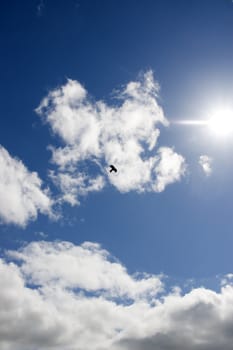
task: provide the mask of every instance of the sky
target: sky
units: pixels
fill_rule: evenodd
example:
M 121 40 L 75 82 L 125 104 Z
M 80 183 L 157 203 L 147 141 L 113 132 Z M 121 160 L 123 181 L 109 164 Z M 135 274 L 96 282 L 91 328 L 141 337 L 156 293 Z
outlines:
M 233 141 L 233 2 L 229 0 L 56 0 L 22 1 L 1 2 L 0 21 L 1 56 L 0 199 L 0 349 L 5 350 L 85 350 L 203 350 L 232 349 L 233 335 L 233 267 L 232 263 L 233 229 L 232 203 Z M 117 173 L 109 172 L 111 163 L 117 168 Z

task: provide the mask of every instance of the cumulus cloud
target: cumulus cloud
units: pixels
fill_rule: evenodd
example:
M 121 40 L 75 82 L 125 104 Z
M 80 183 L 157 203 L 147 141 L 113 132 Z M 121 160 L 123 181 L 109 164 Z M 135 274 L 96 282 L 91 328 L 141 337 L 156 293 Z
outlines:
M 25 226 L 30 220 L 34 220 L 37 218 L 38 212 L 49 215 L 52 215 L 51 207 L 52 205 L 52 201 L 49 196 L 49 193 L 47 189 L 42 189 L 42 182 L 37 173 L 35 172 L 30 172 L 21 161 L 11 156 L 6 149 L 0 146 L 0 221 L 3 223 L 10 223 L 22 226 Z
M 199 164 L 204 172 L 206 176 L 207 176 L 211 175 L 212 171 L 212 160 L 213 162 L 212 158 L 206 155 L 201 155 L 199 158 Z
M 80 201 L 76 198 L 81 194 L 91 192 L 92 188 L 88 182 L 96 181 L 102 185 L 94 186 L 93 190 L 101 190 L 105 183 L 109 182 L 121 192 L 138 191 L 138 192 L 149 191 L 159 192 L 164 190 L 167 185 L 179 180 L 184 173 L 185 165 L 185 159 L 171 148 L 167 147 L 156 148 L 161 126 L 165 127 L 169 124 L 158 101 L 159 85 L 154 79 L 152 71 L 148 71 L 137 81 L 128 83 L 117 95 L 117 104 L 109 105 L 102 101 L 94 101 L 88 94 L 86 90 L 78 81 L 68 80 L 66 84 L 50 92 L 41 102 L 36 111 L 50 126 L 54 134 L 58 135 L 63 145 L 59 147 L 50 146 L 52 153 L 52 161 L 59 169 L 53 173 L 53 179 L 63 194 L 62 198 L 72 204 L 76 204 Z M 97 165 L 98 169 L 95 181 L 89 171 L 84 172 L 80 171 L 81 165 L 86 162 Z M 117 174 L 109 174 L 105 168 L 110 164 L 114 164 L 118 170 Z
M 138 279 L 130 276 L 125 268 L 115 259 L 111 260 L 110 254 L 96 243 L 86 242 L 80 246 L 76 246 L 68 242 L 33 242 L 18 252 L 10 251 L 8 255 L 21 261 L 21 271 L 31 283 L 41 286 L 45 284 L 48 285 L 56 285 L 65 288 L 79 288 L 91 292 L 106 291 L 106 296 L 113 297 L 124 297 L 133 299 L 140 298 L 147 296 L 154 296 L 162 289 L 162 284 L 159 278 L 155 277 L 143 277 Z
M 0 259 L 0 276 L 1 280 L 0 299 L 1 310 L 0 317 L 0 348 L 4 350 L 22 350 L 49 349 L 74 350 L 78 349 L 93 350 L 150 350 L 154 349 L 165 350 L 203 350 L 232 349 L 233 335 L 232 329 L 233 317 L 233 286 L 225 285 L 219 293 L 205 288 L 196 288 L 183 295 L 177 287 L 171 293 L 166 292 L 160 277 L 148 275 L 130 275 L 124 266 L 96 243 L 86 242 L 79 246 L 66 242 L 33 242 L 17 251 L 11 251 Z

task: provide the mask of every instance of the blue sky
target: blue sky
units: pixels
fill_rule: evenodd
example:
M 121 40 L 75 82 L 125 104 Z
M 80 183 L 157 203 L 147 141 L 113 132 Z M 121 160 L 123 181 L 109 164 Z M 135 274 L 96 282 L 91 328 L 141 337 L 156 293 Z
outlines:
M 15 281 L 22 277 L 25 287 L 20 295 L 21 301 L 30 298 L 33 290 L 63 317 L 58 305 L 61 295 L 82 314 L 67 290 L 71 290 L 79 298 L 79 289 L 87 297 L 82 300 L 83 304 L 105 299 L 107 312 L 110 302 L 123 308 L 125 314 L 120 316 L 109 331 L 99 330 L 92 340 L 81 335 L 80 343 L 65 334 L 64 324 L 60 325 L 65 337 L 56 342 L 46 321 L 48 317 L 41 306 L 39 337 L 25 335 L 17 342 L 24 349 L 50 348 L 67 349 L 155 349 L 183 349 L 184 339 L 173 336 L 180 330 L 167 327 L 172 321 L 171 303 L 180 304 L 181 323 L 186 317 L 185 304 L 187 299 L 190 307 L 203 297 L 202 303 L 208 300 L 216 307 L 213 294 L 222 302 L 232 303 L 233 293 L 231 289 L 233 229 L 232 204 L 232 122 L 224 120 L 226 108 L 233 119 L 233 44 L 233 3 L 229 0 L 126 1 L 118 0 L 34 1 L 2 3 L 0 12 L 1 60 L 1 76 L 0 181 L 0 232 L 1 261 L 5 267 L 1 270 L 8 292 L 13 288 L 7 278 L 8 272 L 14 265 Z M 156 299 L 160 301 L 168 318 L 157 327 L 158 309 L 138 338 L 127 326 L 128 318 L 134 317 L 123 307 L 129 300 L 135 311 L 142 300 L 148 302 L 148 308 L 143 311 L 144 316 Z M 66 264 L 62 251 L 75 267 L 70 275 L 57 271 L 55 266 Z M 16 334 L 12 333 L 2 340 L 2 349 L 15 349 Z M 220 335 L 218 348 L 231 349 L 231 335 Z M 190 324 L 194 332 L 198 332 L 198 322 L 202 322 L 212 310 L 206 310 L 206 315 L 198 315 Z M 213 344 L 200 336 L 201 350 L 213 349 Z M 54 304 L 50 298 L 56 278 L 60 281 Z M 109 174 L 108 167 L 112 162 L 118 167 L 118 174 Z M 208 121 L 216 114 L 219 119 L 217 128 Z M 102 323 L 103 319 L 95 307 L 91 313 Z M 190 350 L 198 349 L 191 335 L 189 340 Z M 226 328 L 233 319 L 233 313 L 226 316 Z M 117 274 L 115 284 L 111 285 L 111 276 Z M 172 291 L 171 287 L 177 285 L 184 289 Z M 27 316 L 22 316 L 22 324 L 28 324 Z M 91 332 L 92 326 L 87 322 L 84 326 Z M 90 259 L 81 262 L 86 253 Z M 188 126 L 180 121 L 192 121 Z M 227 132 L 222 132 L 222 126 L 226 125 Z M 157 293 L 165 293 L 161 300 Z M 90 277 L 90 282 L 84 278 L 85 274 Z M 212 335 L 206 330 L 208 340 Z M 116 258 L 117 269 L 112 262 Z M 166 339 L 160 339 L 161 331 Z

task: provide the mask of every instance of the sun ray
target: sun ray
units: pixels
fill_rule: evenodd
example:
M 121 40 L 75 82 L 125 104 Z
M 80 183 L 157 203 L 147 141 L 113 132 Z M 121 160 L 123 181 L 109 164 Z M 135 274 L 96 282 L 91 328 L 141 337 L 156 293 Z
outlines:
M 173 121 L 173 124 L 177 124 L 187 126 L 204 126 L 208 128 L 212 133 L 219 137 L 226 137 L 233 133 L 233 111 L 228 109 L 222 109 L 224 108 L 216 110 L 214 111 L 216 112 L 211 113 L 211 117 L 204 119 L 188 120 L 181 120 Z

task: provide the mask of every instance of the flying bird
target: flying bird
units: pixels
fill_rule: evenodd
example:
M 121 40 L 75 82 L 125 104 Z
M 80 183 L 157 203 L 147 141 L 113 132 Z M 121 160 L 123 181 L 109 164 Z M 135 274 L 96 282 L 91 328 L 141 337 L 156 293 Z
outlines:
M 114 171 L 115 172 L 117 172 L 117 170 L 115 166 L 114 165 L 110 165 L 110 173 Z

